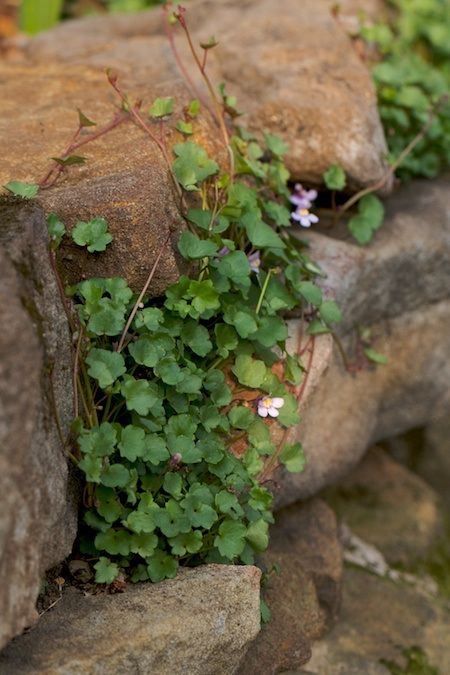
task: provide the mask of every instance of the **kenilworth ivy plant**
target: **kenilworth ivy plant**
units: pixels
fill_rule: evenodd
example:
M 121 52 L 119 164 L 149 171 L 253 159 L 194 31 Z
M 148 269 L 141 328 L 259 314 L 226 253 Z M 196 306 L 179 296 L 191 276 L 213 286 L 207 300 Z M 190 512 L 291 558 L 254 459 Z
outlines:
M 86 478 L 81 551 L 95 558 L 96 582 L 109 584 L 119 577 L 156 582 L 175 575 L 179 565 L 197 565 L 204 562 L 249 563 L 268 545 L 268 525 L 273 521 L 270 482 L 278 465 L 290 471 L 302 471 L 306 460 L 300 443 L 289 443 L 286 430 L 299 422 L 298 401 L 304 389 L 305 370 L 300 355 L 286 353 L 287 326 L 284 314 L 300 306 L 310 344 L 342 317 L 333 300 L 324 300 L 315 279 L 321 273 L 297 235 L 298 227 L 308 227 L 318 219 L 311 211 L 317 192 L 296 185 L 293 192 L 288 188 L 289 174 L 282 159 L 288 147 L 277 137 L 266 133 L 263 144 L 237 124 L 236 102 L 221 85 L 216 91 L 205 72 L 206 58 L 215 41 L 202 44 L 203 58 L 199 57 L 188 32 L 183 9 L 168 17 L 169 31 L 177 21 L 185 32 L 211 99 L 206 105 L 200 94 L 187 103 L 175 124 L 180 140 L 169 148 L 164 127 L 175 114 L 176 102 L 170 97 L 156 99 L 145 113 L 122 92 L 115 74 L 108 72 L 109 81 L 123 104 L 110 123 L 96 131 L 85 130 L 96 124 L 79 110 L 79 128 L 67 149 L 38 184 L 8 183 L 9 191 L 30 198 L 40 189 L 49 188 L 69 166 L 86 161 L 73 150 L 129 120 L 138 125 L 163 154 L 186 225 L 177 245 L 193 272 L 168 288 L 162 297 L 150 300 L 149 287 L 160 259 L 170 244 L 167 239 L 150 271 L 146 284 L 139 294 L 129 287 L 125 278 L 86 279 L 65 291 L 73 300 L 75 313 L 67 312 L 74 332 L 76 393 L 75 448 L 68 449 Z M 98 256 L 114 241 L 101 214 L 88 222 L 78 222 L 69 233 L 75 244 Z M 228 152 L 220 162 L 195 141 L 194 120 L 208 108 Z M 55 213 L 48 217 L 52 260 L 67 231 Z
M 281 157 L 287 148 L 274 136 L 266 135 L 264 148 L 238 127 L 231 139 L 235 173 L 227 176 L 201 146 L 189 139 L 174 146 L 172 171 L 182 189 L 201 198 L 201 205 L 186 209 L 187 228 L 178 241 L 179 251 L 196 271 L 168 288 L 163 298 L 149 301 L 144 293 L 137 297 L 122 278 L 84 280 L 67 291 L 74 300 L 80 326 L 79 341 L 83 383 L 79 393 L 82 411 L 75 424 L 80 452 L 79 466 L 87 480 L 85 523 L 90 530 L 83 543 L 84 551 L 101 556 L 95 566 L 97 582 L 110 583 L 124 570 L 132 581 L 173 577 L 179 564 L 254 562 L 254 555 L 268 546 L 268 524 L 272 522 L 272 494 L 264 484 L 280 462 L 290 471 L 302 471 L 305 459 L 300 443 L 275 445 L 270 433 L 274 419 L 285 429 L 299 422 L 296 391 L 305 370 L 299 357 L 286 354 L 287 325 L 282 313 L 301 304 L 310 317 L 309 333 L 328 332 L 329 325 L 341 317 L 333 301 L 323 301 L 321 291 L 312 279 L 320 272 L 296 237 L 292 236 L 287 184 L 288 174 Z M 87 223 L 78 223 L 70 233 L 75 243 L 100 252 L 111 240 L 104 220 L 97 218 Z M 55 243 L 60 242 L 64 227 L 53 213 L 48 222 Z

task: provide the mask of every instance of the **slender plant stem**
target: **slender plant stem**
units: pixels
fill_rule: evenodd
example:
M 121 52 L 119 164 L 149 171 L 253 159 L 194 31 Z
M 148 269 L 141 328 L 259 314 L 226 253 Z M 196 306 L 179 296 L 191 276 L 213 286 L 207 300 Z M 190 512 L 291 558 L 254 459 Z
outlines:
M 348 199 L 339 209 L 339 215 L 343 214 L 363 197 L 382 188 L 406 158 L 413 151 L 416 146 L 426 135 L 444 103 L 448 100 L 443 96 L 441 100 L 433 111 L 431 111 L 427 121 L 420 131 L 403 150 L 381 179 L 372 185 L 360 191 Z
M 256 314 L 259 314 L 262 304 L 270 279 L 273 270 L 269 269 L 268 271 L 262 287 L 260 295 L 256 308 Z
M 144 297 L 152 280 L 162 256 L 164 253 L 171 234 L 169 233 L 166 238 L 156 259 L 152 267 L 148 277 L 139 295 L 129 316 L 123 331 L 116 350 L 119 354 L 124 345 L 124 341 L 129 328 Z

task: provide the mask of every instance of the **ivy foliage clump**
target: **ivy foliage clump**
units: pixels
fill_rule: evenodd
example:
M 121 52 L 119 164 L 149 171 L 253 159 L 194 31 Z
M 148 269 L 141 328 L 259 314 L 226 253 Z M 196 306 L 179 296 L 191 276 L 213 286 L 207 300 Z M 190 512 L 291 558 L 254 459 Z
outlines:
M 445 0 L 389 0 L 394 14 L 391 23 L 381 22 L 364 26 L 361 32 L 366 41 L 377 46 L 380 57 L 373 67 L 373 76 L 377 87 L 380 115 L 384 126 L 392 162 L 396 160 L 405 148 L 420 133 L 432 114 L 436 114 L 426 134 L 409 155 L 405 157 L 397 171 L 398 176 L 403 179 L 419 176 L 432 177 L 450 165 L 450 12 L 450 4 Z
M 74 301 L 79 324 L 78 342 L 81 367 L 80 414 L 73 427 L 78 436 L 79 464 L 87 482 L 83 551 L 97 557 L 96 581 L 110 584 L 121 574 L 134 581 L 173 578 L 180 564 L 196 565 L 202 562 L 253 563 L 255 554 L 266 549 L 273 497 L 265 484 L 279 464 L 291 471 L 303 471 L 305 460 L 300 443 L 287 444 L 285 429 L 299 422 L 297 395 L 305 370 L 300 357 L 286 353 L 287 325 L 282 314 L 301 304 L 309 320 L 308 331 L 312 335 L 330 331 L 330 326 L 341 318 L 335 302 L 324 299 L 314 279 L 320 272 L 291 228 L 288 181 L 289 174 L 283 162 L 284 143 L 267 133 L 264 147 L 237 126 L 229 144 L 233 151 L 232 172 L 222 170 L 200 145 L 188 139 L 173 146 L 172 174 L 190 203 L 185 210 L 187 228 L 178 241 L 179 253 L 192 264 L 193 274 L 168 287 L 163 298 L 150 301 L 145 293 L 137 297 L 123 278 L 100 278 L 85 280 L 67 290 Z M 98 255 L 112 241 L 104 219 L 96 218 L 86 223 L 77 223 L 70 234 L 75 243 Z M 59 244 L 66 230 L 54 213 L 48 219 L 54 248 Z M 150 109 L 150 116 L 159 116 L 160 104 Z M 172 115 L 173 105 L 165 103 L 165 114 Z M 271 433 L 276 418 L 279 435 Z

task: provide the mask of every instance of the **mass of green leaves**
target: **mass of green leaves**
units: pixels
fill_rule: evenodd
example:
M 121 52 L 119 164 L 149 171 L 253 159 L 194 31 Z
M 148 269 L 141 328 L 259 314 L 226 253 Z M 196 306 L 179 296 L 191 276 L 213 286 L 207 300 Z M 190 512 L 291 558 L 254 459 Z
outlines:
M 425 138 L 420 141 L 411 154 L 406 157 L 397 171 L 397 175 L 402 179 L 418 176 L 432 177 L 450 165 L 450 104 L 448 99 L 450 92 L 450 4 L 445 0 L 390 0 L 393 11 L 391 23 L 381 22 L 364 26 L 361 32 L 366 42 L 376 45 L 381 56 L 373 66 L 373 75 L 377 89 L 380 115 L 383 123 L 392 161 L 394 161 L 425 125 L 432 111 L 438 111 Z
M 74 301 L 83 336 L 80 358 L 86 387 L 82 397 L 86 407 L 73 426 L 78 437 L 79 467 L 85 474 L 88 492 L 83 551 L 97 557 L 96 581 L 109 584 L 121 573 L 134 581 L 158 581 L 175 575 L 179 565 L 196 565 L 202 562 L 249 563 L 268 545 L 268 525 L 273 522 L 271 492 L 259 480 L 269 462 L 295 472 L 302 471 L 306 461 L 300 443 L 277 446 L 270 433 L 270 425 L 258 415 L 258 399 L 270 395 L 285 399 L 277 420 L 281 428 L 299 423 L 297 399 L 288 387 L 301 384 L 304 369 L 299 357 L 286 354 L 287 326 L 282 314 L 301 304 L 311 319 L 311 333 L 327 332 L 341 317 L 336 303 L 324 299 L 314 279 L 319 270 L 309 258 L 303 244 L 290 232 L 288 174 L 283 161 L 285 144 L 268 134 L 265 149 L 245 131 L 238 129 L 232 141 L 236 171 L 231 179 L 200 145 L 189 140 L 174 146 L 173 174 L 192 201 L 185 214 L 187 226 L 178 243 L 179 252 L 192 266 L 192 277 L 183 276 L 159 298 L 136 303 L 136 297 L 123 278 L 86 279 L 67 291 Z M 111 240 L 105 220 L 97 218 L 87 223 L 78 223 L 72 231 L 74 242 L 95 252 L 105 249 Z M 48 221 L 53 247 L 61 241 L 66 228 L 53 213 Z M 174 103 L 166 99 L 155 102 L 151 115 L 165 117 Z M 281 364 L 284 377 L 275 374 L 272 365 Z M 257 269 L 250 263 L 255 253 L 260 260 Z M 235 443 L 241 444 L 239 453 L 232 451 Z

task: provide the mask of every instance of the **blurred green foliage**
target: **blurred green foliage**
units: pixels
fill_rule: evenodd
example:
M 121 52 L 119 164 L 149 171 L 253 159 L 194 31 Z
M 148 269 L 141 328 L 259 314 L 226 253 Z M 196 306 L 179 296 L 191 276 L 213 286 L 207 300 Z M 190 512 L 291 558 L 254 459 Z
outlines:
M 389 0 L 395 16 L 390 24 L 382 23 L 363 27 L 362 34 L 366 41 L 376 44 L 384 59 L 375 65 L 373 72 L 378 94 L 380 114 L 384 125 L 392 162 L 396 159 L 409 142 L 419 133 L 429 118 L 431 111 L 438 109 L 437 115 L 424 139 L 420 141 L 412 153 L 406 158 L 397 172 L 401 180 L 417 176 L 432 177 L 450 165 L 450 106 L 446 99 L 450 92 L 450 0 Z

